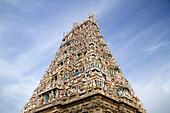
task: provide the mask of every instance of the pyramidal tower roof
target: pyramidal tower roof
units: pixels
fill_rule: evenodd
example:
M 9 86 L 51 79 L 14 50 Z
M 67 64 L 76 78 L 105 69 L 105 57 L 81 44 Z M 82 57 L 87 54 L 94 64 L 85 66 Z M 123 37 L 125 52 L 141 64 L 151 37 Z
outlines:
M 75 113 L 80 112 L 87 113 L 85 112 L 96 113 L 98 109 L 98 111 L 106 113 L 110 113 L 114 112 L 119 113 L 119 112 L 124 113 L 139 113 L 146 113 L 142 103 L 137 96 L 135 96 L 134 92 L 129 82 L 124 76 L 122 71 L 113 56 L 103 38 L 99 30 L 98 23 L 94 18 L 94 14 L 90 14 L 87 19 L 80 23 L 74 23 L 71 29 L 71 31 L 64 35 L 61 45 L 53 59 L 49 67 L 44 75 L 40 81 L 39 85 L 34 91 L 28 103 L 27 102 L 22 111 L 24 113 L 37 113 L 41 112 L 44 113 Z

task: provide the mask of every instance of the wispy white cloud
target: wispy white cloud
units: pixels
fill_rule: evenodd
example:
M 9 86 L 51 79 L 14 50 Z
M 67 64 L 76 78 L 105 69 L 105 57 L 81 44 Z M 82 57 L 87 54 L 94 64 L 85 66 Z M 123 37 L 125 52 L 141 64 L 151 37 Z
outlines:
M 167 82 L 166 81 L 163 85 L 164 92 L 167 94 L 170 94 L 170 79 L 168 79 Z
M 147 47 L 142 50 L 143 52 L 147 52 L 151 53 L 156 51 L 157 50 L 162 49 L 160 48 L 165 49 L 166 49 L 170 46 L 168 46 L 170 43 L 169 41 L 165 41 L 167 42 L 159 42 L 158 44 L 154 44 L 149 47 Z
M 144 104 L 144 106 L 146 109 L 148 113 L 158 113 L 162 112 L 164 113 L 168 113 L 170 109 L 168 106 L 170 105 L 169 99 L 170 99 L 169 94 L 170 96 L 170 77 L 169 79 L 170 71 L 170 63 L 169 61 L 165 61 L 157 60 L 157 62 L 156 63 L 152 63 L 156 60 L 154 60 L 150 62 L 148 60 L 148 64 L 145 65 L 144 68 L 139 68 L 141 67 L 135 68 L 134 67 L 133 72 L 128 73 L 132 75 L 132 77 L 134 77 L 139 75 L 141 76 L 137 78 L 139 79 L 134 79 L 130 78 L 130 81 L 134 81 L 132 82 L 131 82 L 135 92 L 137 96 L 141 99 Z
M 155 50 L 161 47 L 164 43 L 159 43 L 161 44 L 153 45 L 152 47 L 142 50 L 145 51 L 150 51 L 150 52 Z
M 165 112 L 163 113 L 168 113 L 168 112 L 170 109 L 168 106 L 170 105 L 170 102 L 168 100 L 170 99 L 169 95 L 170 95 L 169 89 L 170 91 L 170 79 L 168 78 L 165 79 L 167 80 L 162 79 L 162 77 L 158 75 L 155 75 L 155 77 L 149 80 L 151 81 L 147 82 L 146 81 L 142 82 L 140 81 L 135 83 L 134 88 L 134 89 L 136 93 L 136 95 L 138 95 L 143 102 L 146 109 L 148 113 L 152 112 L 156 113 Z
M 14 8 L 20 9 L 20 10 L 25 12 L 34 13 L 43 8 L 45 7 L 43 7 L 45 2 L 43 1 L 39 2 L 41 1 L 30 1 L 32 0 L 28 1 L 16 0 L 15 1 L 11 0 L 1 0 L 1 3 L 5 4 L 9 4 L 8 5 L 13 7 Z M 0 6 L 6 9 L 6 5 L 2 6 Z

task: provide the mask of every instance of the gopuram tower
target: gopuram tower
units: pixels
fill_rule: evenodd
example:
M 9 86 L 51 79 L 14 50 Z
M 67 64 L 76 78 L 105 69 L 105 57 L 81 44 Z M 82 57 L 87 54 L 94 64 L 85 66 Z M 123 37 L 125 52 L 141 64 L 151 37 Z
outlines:
M 24 113 L 146 113 L 142 103 L 137 96 L 134 95 L 134 92 L 130 84 L 123 74 L 122 71 L 117 63 L 100 33 L 97 21 L 93 18 L 94 14 L 90 14 L 87 19 L 79 24 L 75 23 L 74 24 L 70 32 L 66 33 L 63 39 L 60 47 L 53 59 L 49 67 L 44 75 L 40 81 L 39 85 L 34 91 L 29 101 L 25 106 L 22 111 Z

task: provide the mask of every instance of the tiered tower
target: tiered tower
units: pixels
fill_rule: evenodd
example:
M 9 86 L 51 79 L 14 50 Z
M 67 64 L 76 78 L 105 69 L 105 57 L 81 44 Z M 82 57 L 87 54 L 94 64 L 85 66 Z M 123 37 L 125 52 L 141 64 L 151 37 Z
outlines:
M 130 84 L 123 74 L 117 63 L 100 33 L 97 21 L 93 18 L 94 14 L 90 14 L 86 20 L 79 24 L 75 23 L 74 24 L 70 32 L 65 35 L 63 39 L 60 47 L 45 74 L 40 81 L 39 86 L 35 89 L 33 94 L 29 101 L 23 109 L 23 113 L 86 113 L 146 113 L 141 102 L 138 97 L 134 95 L 134 92 Z

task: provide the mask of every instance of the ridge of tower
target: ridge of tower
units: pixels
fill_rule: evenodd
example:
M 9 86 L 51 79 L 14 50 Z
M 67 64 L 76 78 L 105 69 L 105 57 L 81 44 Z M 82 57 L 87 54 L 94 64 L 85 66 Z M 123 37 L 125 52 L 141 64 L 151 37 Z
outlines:
M 107 96 L 112 99 L 118 103 L 123 103 L 128 105 L 133 107 L 131 108 L 139 109 L 140 113 L 144 113 L 146 112 L 141 102 L 138 97 L 134 95 L 134 92 L 128 80 L 124 77 L 123 73 L 109 49 L 102 36 L 99 29 L 97 22 L 94 18 L 94 14 L 89 14 L 87 19 L 83 21 L 79 24 L 78 23 L 74 23 L 70 31 L 66 34 L 62 40 L 61 45 L 56 54 L 52 60 L 50 65 L 46 72 L 40 81 L 39 85 L 34 91 L 29 101 L 25 106 L 23 110 L 24 113 L 30 111 L 41 108 L 41 106 L 45 106 L 49 104 L 56 103 L 51 105 L 65 104 L 74 101 L 73 97 L 76 97 L 77 99 L 89 96 L 89 92 L 93 93 L 97 90 L 103 95 Z M 41 109 L 46 109 L 45 107 Z

